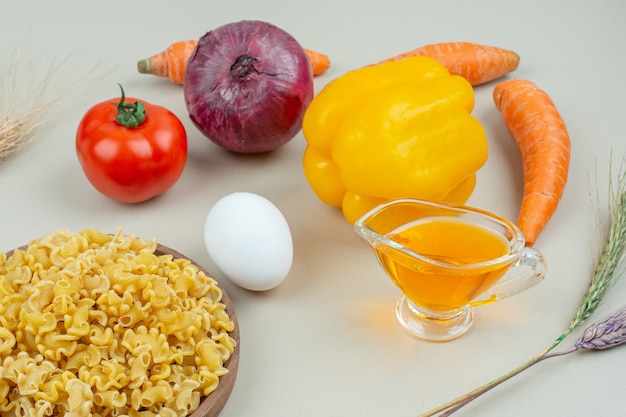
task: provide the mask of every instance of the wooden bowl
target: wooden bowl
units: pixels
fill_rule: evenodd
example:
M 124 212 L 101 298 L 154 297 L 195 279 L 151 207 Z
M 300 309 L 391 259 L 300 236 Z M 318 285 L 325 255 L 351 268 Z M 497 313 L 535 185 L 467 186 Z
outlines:
M 221 302 L 226 306 L 225 310 L 235 325 L 234 331 L 229 334 L 236 342 L 233 353 L 224 365 L 229 372 L 219 378 L 219 384 L 215 391 L 206 397 L 202 399 L 200 406 L 189 417 L 217 417 L 224 407 L 229 398 L 234 386 L 237 374 L 239 359 L 239 347 L 240 339 L 239 326 L 234 308 L 228 295 L 224 288 L 217 284 L 222 291 L 222 298 Z M 189 259 L 197 268 L 208 276 L 212 277 L 212 275 L 197 263 L 178 252 L 164 245 L 158 244 L 155 253 L 157 255 L 169 254 L 176 258 L 182 258 Z M 13 254 L 14 250 L 6 253 L 7 258 Z M 17 249 L 25 250 L 28 245 L 24 245 Z
M 230 335 L 236 342 L 235 348 L 231 356 L 225 364 L 225 366 L 229 371 L 227 374 L 220 377 L 218 388 L 208 396 L 203 399 L 199 407 L 189 417 L 214 417 L 218 416 L 224 407 L 233 389 L 235 382 L 238 368 L 239 358 L 239 345 L 240 341 L 239 326 L 234 308 L 229 297 L 223 287 L 218 285 L 222 291 L 222 302 L 226 307 L 226 311 L 235 325 L 233 332 Z M 209 272 L 189 258 L 172 249 L 160 244 L 158 244 L 155 254 L 159 255 L 166 254 L 170 254 L 176 258 L 185 258 L 190 260 L 197 268 L 208 276 L 212 276 Z

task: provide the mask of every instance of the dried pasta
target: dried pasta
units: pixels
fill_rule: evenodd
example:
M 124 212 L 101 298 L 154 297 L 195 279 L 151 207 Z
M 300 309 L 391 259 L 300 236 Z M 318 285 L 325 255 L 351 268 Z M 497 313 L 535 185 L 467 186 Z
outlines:
M 201 398 L 217 389 L 220 377 L 229 371 L 223 366 L 234 352 L 235 341 L 230 335 L 235 327 L 222 302 L 222 293 L 216 282 L 187 260 L 156 254 L 156 240 L 145 241 L 131 235 L 108 235 L 89 228 L 76 234 L 63 228 L 30 242 L 25 249 L 16 249 L 10 257 L 0 252 L 0 415 L 5 416 L 150 416 L 179 417 L 188 415 L 198 408 Z

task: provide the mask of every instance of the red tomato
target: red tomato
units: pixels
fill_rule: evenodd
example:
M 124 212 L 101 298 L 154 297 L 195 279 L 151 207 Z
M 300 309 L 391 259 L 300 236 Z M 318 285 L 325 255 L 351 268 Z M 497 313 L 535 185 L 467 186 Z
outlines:
M 79 124 L 76 135 L 76 150 L 79 161 L 88 179 L 95 188 L 103 194 L 118 201 L 128 203 L 136 203 L 144 201 L 163 193 L 175 184 L 181 175 L 187 159 L 187 138 L 185 129 L 178 117 L 166 108 L 141 101 L 145 110 L 145 119 L 135 127 L 126 127 L 115 120 L 122 109 L 118 103 L 128 110 L 139 100 L 125 97 L 122 89 L 122 97 L 97 104 L 87 111 Z

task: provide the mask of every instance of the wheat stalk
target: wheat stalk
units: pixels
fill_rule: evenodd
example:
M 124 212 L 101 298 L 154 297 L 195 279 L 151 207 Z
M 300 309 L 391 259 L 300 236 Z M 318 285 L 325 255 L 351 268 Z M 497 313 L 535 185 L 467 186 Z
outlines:
M 560 354 L 550 354 L 573 330 L 582 324 L 594 312 L 616 280 L 623 275 L 623 270 L 618 272 L 617 268 L 624 258 L 626 245 L 626 157 L 623 157 L 616 183 L 609 181 L 609 195 L 610 223 L 604 247 L 596 261 L 596 266 L 586 292 L 568 327 L 548 346 L 525 363 L 496 379 L 451 401 L 420 415 L 420 417 L 431 417 L 437 415 L 441 417 L 449 416 L 472 401 L 504 382 L 546 358 L 572 352 L 568 351 Z M 615 321 L 624 320 L 623 313 L 615 313 L 619 316 L 606 319 Z M 616 333 L 611 336 L 620 340 Z M 576 347 L 573 351 L 583 346 Z
M 80 61 L 80 56 L 75 54 L 73 59 L 63 58 L 50 62 L 36 62 L 33 58 L 42 59 L 36 53 L 24 51 L 17 46 L 9 60 L 0 72 L 0 161 L 21 150 L 35 138 L 43 125 L 62 112 L 60 105 L 69 95 L 93 75 L 96 69 L 103 66 L 99 63 L 88 71 L 79 74 L 80 68 L 75 61 Z

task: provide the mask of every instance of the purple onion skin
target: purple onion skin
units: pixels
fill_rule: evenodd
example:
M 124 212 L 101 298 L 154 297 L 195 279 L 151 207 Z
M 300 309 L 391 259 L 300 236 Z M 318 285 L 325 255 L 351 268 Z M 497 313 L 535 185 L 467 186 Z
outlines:
M 192 122 L 204 135 L 223 148 L 240 153 L 260 153 L 274 150 L 290 141 L 301 129 L 303 115 L 314 95 L 313 76 L 309 59 L 301 45 L 290 35 L 276 26 L 260 21 L 241 21 L 220 26 L 201 37 L 187 65 L 183 87 L 186 105 Z

